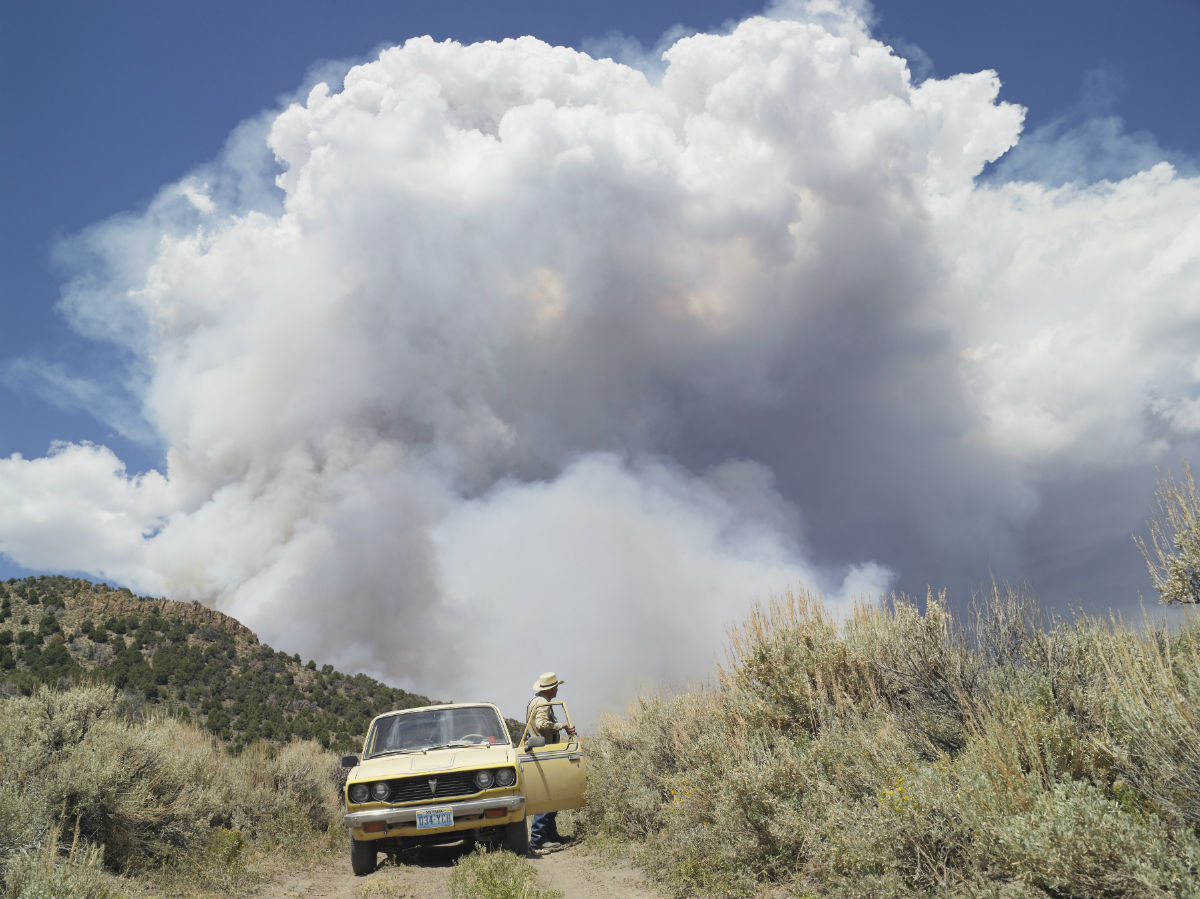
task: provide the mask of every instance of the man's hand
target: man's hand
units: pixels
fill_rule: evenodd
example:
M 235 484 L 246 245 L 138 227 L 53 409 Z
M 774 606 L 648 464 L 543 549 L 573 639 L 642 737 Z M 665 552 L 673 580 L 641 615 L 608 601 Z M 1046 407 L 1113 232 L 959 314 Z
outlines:
M 576 729 L 571 726 L 564 726 L 564 730 L 571 736 L 576 736 Z

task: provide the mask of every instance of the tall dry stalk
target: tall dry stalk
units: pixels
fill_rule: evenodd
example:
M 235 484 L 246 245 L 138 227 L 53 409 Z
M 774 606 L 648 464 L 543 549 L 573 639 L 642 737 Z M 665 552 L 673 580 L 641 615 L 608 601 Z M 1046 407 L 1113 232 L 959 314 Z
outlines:
M 1158 483 L 1156 502 L 1161 518 L 1148 522 L 1151 541 L 1149 548 L 1141 537 L 1135 537 L 1135 543 L 1146 562 L 1155 587 L 1164 603 L 1200 604 L 1200 494 L 1189 466 L 1185 461 L 1183 481 L 1178 483 L 1170 473 Z

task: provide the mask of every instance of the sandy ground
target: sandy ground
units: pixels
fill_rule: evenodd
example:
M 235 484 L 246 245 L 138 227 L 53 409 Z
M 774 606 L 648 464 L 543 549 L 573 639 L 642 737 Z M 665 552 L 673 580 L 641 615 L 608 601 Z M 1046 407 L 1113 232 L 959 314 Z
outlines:
M 257 899 L 283 899 L 287 897 L 328 897 L 338 899 L 450 899 L 449 882 L 454 863 L 464 850 L 458 847 L 437 847 L 406 855 L 400 865 L 385 865 L 371 875 L 356 878 L 351 872 L 348 855 L 330 856 L 261 886 L 253 895 Z M 653 889 L 639 871 L 626 861 L 588 853 L 586 845 L 582 844 L 547 853 L 535 853 L 526 861 L 536 870 L 538 888 L 560 890 L 566 899 L 662 899 L 663 894 Z

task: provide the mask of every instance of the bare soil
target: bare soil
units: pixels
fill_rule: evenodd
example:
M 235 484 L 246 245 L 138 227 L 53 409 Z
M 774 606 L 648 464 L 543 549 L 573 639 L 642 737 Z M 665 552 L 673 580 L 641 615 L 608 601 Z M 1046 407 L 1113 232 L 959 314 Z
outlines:
M 260 886 L 252 895 L 256 899 L 304 899 L 311 897 L 339 899 L 451 899 L 449 883 L 455 860 L 465 851 L 461 846 L 427 848 L 405 854 L 400 864 L 384 864 L 370 876 L 356 877 L 351 873 L 348 853 L 324 853 L 307 864 Z M 630 862 L 589 852 L 585 841 L 552 852 L 534 853 L 526 861 L 537 871 L 537 888 L 560 890 L 565 899 L 662 899 L 664 894 L 654 889 Z

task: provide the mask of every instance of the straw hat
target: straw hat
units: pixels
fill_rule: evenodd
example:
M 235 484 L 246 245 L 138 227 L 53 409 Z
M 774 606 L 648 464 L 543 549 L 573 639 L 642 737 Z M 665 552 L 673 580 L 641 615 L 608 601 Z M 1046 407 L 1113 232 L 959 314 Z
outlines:
M 540 692 L 554 688 L 566 682 L 559 680 L 554 672 L 544 672 L 538 680 L 534 683 L 533 688 L 535 692 Z

